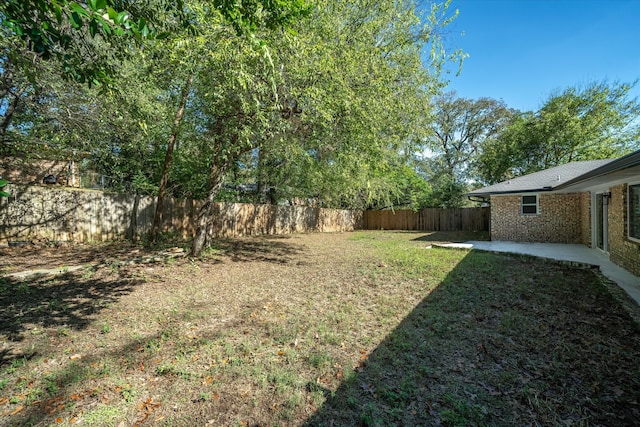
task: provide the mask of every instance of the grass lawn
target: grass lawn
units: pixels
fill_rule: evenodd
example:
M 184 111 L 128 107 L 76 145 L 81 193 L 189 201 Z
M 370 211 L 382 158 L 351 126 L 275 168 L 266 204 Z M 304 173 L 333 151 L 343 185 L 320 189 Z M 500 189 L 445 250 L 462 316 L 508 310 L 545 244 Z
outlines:
M 0 250 L 0 267 L 4 274 L 35 266 L 59 268 L 96 260 L 101 266 L 54 276 L 0 279 L 0 426 L 290 426 L 360 426 L 414 425 L 435 426 L 640 425 L 640 329 L 594 271 L 526 257 L 429 247 L 431 242 L 483 237 L 444 233 L 360 232 L 243 238 L 223 241 L 199 260 L 180 258 L 152 264 L 126 262 L 142 249 L 125 245 L 51 249 L 7 248 Z

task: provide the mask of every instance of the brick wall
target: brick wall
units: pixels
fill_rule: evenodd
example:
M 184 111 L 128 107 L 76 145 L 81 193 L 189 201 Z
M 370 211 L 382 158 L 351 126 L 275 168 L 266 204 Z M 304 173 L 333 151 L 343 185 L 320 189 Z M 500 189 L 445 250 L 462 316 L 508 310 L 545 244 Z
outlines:
M 592 238 L 591 236 L 592 232 L 591 209 L 591 192 L 585 192 L 579 194 L 580 200 L 580 216 L 581 238 L 581 244 L 591 247 L 592 245 Z
M 636 275 L 640 275 L 640 243 L 632 241 L 627 238 L 627 184 L 611 187 L 611 199 L 609 203 L 608 217 L 609 235 L 609 251 L 611 260 Z
M 68 160 L 56 160 L 28 159 L 17 157 L 5 157 L 0 160 L 0 177 L 14 184 L 41 184 L 45 176 L 50 174 L 56 177 L 58 185 L 78 187 L 79 185 L 77 162 L 71 162 Z M 72 183 L 72 174 L 75 175 L 75 179 Z M 73 167 L 73 174 L 71 169 Z
M 584 212 L 589 203 L 589 193 L 575 193 L 571 194 L 539 194 L 539 215 L 520 215 L 520 208 L 521 195 L 507 195 L 491 196 L 491 240 L 530 242 L 569 243 L 588 244 L 590 230 L 589 219 L 584 226 L 585 218 L 589 218 L 589 212 Z

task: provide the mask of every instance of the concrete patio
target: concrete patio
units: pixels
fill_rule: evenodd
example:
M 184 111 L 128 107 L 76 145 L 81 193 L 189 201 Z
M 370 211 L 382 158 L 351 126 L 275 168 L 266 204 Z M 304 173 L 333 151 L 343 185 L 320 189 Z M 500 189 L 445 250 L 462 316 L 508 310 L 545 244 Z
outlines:
M 445 246 L 483 250 L 487 251 L 523 254 L 559 260 L 577 262 L 599 266 L 600 270 L 604 276 L 615 282 L 630 295 L 635 302 L 640 306 L 640 277 L 634 275 L 628 271 L 611 262 L 606 254 L 598 250 L 581 245 L 573 244 L 538 243 L 526 243 L 499 241 L 468 241 L 470 242 L 451 244 Z

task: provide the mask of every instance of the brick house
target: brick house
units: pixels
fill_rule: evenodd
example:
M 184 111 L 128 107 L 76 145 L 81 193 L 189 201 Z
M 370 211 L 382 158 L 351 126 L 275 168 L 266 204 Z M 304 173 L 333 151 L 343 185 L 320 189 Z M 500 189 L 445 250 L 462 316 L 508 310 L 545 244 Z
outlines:
M 635 274 L 640 276 L 640 150 L 617 159 L 574 162 L 516 178 L 473 191 L 467 194 L 471 199 L 489 201 L 491 208 L 490 232 L 491 240 L 582 244 L 606 252 L 612 261 Z
M 79 187 L 79 176 L 78 163 L 70 159 L 60 160 L 40 159 L 16 157 L 7 156 L 0 159 L 0 177 L 14 184 L 42 184 L 44 176 L 51 175 L 56 178 L 56 184 L 71 187 Z

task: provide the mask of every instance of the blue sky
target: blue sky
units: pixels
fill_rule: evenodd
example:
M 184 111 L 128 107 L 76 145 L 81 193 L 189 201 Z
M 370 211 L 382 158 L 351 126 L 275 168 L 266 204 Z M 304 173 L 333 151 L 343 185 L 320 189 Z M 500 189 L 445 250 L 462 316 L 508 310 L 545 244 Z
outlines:
M 471 98 L 487 97 L 504 100 L 509 108 L 536 111 L 552 93 L 570 86 L 583 85 L 593 81 L 612 81 L 631 82 L 640 78 L 640 0 L 453 0 L 450 9 L 459 9 L 459 16 L 448 28 L 445 38 L 448 48 L 461 48 L 470 55 L 465 61 L 460 76 L 450 73 L 448 90 L 456 90 L 460 97 Z M 640 82 L 631 95 L 640 97 Z

